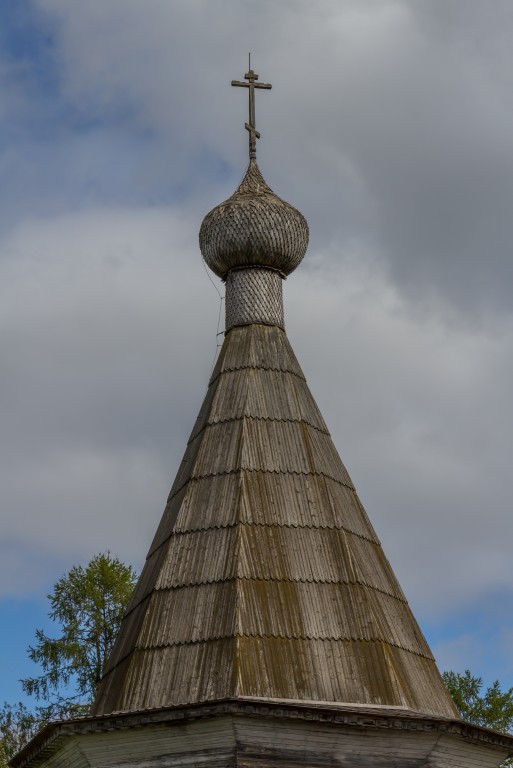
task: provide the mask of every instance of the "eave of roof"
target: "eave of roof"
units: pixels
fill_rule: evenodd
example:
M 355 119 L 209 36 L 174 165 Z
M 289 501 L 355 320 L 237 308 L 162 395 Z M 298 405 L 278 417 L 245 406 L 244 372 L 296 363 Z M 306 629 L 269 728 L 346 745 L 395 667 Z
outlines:
M 341 726 L 368 731 L 373 729 L 437 733 L 450 735 L 470 743 L 508 751 L 513 756 L 513 736 L 470 724 L 456 718 L 447 718 L 430 715 L 403 707 L 373 706 L 325 702 L 273 700 L 244 697 L 198 703 L 184 707 L 172 707 L 111 714 L 50 723 L 31 740 L 9 763 L 14 768 L 37 768 L 57 753 L 69 739 L 78 736 L 118 731 L 178 725 L 204 718 L 231 716 L 277 718 L 281 720 L 307 721 Z

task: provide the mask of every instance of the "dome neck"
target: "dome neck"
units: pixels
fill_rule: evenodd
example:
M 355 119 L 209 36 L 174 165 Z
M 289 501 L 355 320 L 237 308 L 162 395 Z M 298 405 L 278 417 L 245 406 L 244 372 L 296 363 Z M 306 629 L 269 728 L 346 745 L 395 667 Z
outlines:
M 258 266 L 231 269 L 226 277 L 225 320 L 225 332 L 234 327 L 256 323 L 279 326 L 284 330 L 284 312 L 283 308 L 282 275 L 276 270 Z

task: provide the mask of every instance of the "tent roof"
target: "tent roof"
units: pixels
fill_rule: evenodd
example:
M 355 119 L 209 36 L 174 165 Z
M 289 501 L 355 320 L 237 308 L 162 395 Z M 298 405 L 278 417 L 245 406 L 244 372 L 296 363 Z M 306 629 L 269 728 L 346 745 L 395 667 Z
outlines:
M 455 711 L 432 656 L 331 439 L 283 329 L 254 323 L 229 330 L 160 524 L 92 710 L 97 715 L 164 707 L 237 697 L 406 707 L 432 715 L 454 717 Z

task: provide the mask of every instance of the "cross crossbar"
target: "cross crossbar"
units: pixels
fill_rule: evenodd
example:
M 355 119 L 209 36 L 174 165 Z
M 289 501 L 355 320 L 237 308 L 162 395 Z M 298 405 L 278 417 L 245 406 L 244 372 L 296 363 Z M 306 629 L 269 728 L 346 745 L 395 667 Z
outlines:
M 249 122 L 245 123 L 245 127 L 249 134 L 249 155 L 250 159 L 256 159 L 256 139 L 260 137 L 260 133 L 256 130 L 255 107 L 255 89 L 272 89 L 272 84 L 257 82 L 259 76 L 250 67 L 249 70 L 244 76 L 245 81 L 232 80 L 230 85 L 235 86 L 248 88 L 249 102 Z

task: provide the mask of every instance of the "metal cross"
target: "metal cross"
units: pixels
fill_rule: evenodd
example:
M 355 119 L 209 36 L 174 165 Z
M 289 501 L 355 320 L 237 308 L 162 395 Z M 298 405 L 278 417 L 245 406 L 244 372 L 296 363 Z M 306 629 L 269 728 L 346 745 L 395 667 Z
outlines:
M 249 58 L 249 71 L 244 75 L 244 79 L 248 82 L 232 80 L 230 85 L 235 86 L 244 87 L 249 89 L 249 123 L 245 123 L 245 127 L 249 134 L 249 155 L 250 159 L 256 159 L 256 139 L 260 137 L 260 133 L 256 130 L 255 121 L 255 97 L 254 92 L 255 88 L 266 89 L 271 89 L 273 85 L 269 84 L 256 82 L 259 76 L 251 68 L 250 55 Z

